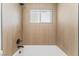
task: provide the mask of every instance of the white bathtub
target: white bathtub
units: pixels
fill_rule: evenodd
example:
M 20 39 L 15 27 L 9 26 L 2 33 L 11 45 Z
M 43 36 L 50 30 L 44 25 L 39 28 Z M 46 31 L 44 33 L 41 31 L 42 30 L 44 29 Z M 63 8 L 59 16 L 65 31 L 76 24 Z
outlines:
M 13 56 L 67 56 L 58 46 L 54 45 L 24 45 L 24 48 L 19 49 Z M 21 51 L 20 55 L 19 52 L 19 51 Z

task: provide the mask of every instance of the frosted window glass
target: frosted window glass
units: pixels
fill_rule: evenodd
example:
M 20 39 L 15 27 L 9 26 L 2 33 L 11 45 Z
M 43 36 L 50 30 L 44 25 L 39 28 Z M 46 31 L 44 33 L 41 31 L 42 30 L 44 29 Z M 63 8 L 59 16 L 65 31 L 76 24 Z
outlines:
M 30 22 L 33 23 L 51 23 L 52 21 L 52 11 L 50 10 L 31 10 L 30 15 Z
M 32 10 L 30 14 L 30 22 L 33 23 L 40 23 L 40 10 Z
M 41 23 L 51 23 L 52 17 L 52 11 L 50 10 L 42 10 L 41 13 Z

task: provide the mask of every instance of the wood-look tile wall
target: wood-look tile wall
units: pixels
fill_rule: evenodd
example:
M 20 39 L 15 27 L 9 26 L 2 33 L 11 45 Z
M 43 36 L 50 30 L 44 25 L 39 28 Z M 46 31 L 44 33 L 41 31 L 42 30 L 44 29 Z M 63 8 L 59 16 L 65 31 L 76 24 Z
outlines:
M 24 15 L 23 20 L 23 44 L 26 44 L 24 45 L 29 44 L 35 45 L 34 44 L 40 45 L 38 44 L 42 45 L 44 44 L 47 45 L 52 44 L 56 44 L 56 4 L 54 4 L 48 3 L 50 4 L 46 3 L 48 4 L 43 3 L 45 4 L 40 3 L 36 4 L 30 3 L 26 3 L 28 4 L 25 4 L 23 8 L 24 8 L 23 13 L 23 17 Z M 33 9 L 44 9 L 53 10 L 53 14 L 52 19 L 53 17 L 52 21 L 53 22 L 48 24 L 44 23 L 35 23 L 37 24 L 33 23 L 35 24 L 31 23 L 30 22 L 30 10 L 32 10 Z
M 53 4 L 32 4 L 34 3 L 30 4 L 29 3 L 25 4 L 25 5 L 22 12 L 21 12 L 21 6 L 20 8 L 19 4 L 11 4 L 7 3 L 7 4 L 4 3 L 2 7 L 3 11 L 2 9 L 2 25 L 3 29 L 2 27 L 3 31 L 3 50 L 5 55 L 11 55 L 16 52 L 17 48 L 16 47 L 16 40 L 19 38 L 21 38 L 22 40 L 21 36 L 23 36 L 23 40 L 23 44 L 28 45 L 26 44 L 39 45 L 37 44 L 43 45 L 43 44 L 47 45 L 52 44 L 50 45 L 56 44 L 65 52 L 69 55 L 77 55 L 78 53 L 78 5 L 76 4 L 57 4 L 59 5 Z M 28 21 L 30 21 L 29 17 L 30 19 L 29 13 L 31 9 L 48 9 L 53 10 L 53 16 L 52 23 L 48 24 L 43 23 L 37 24 L 33 24 Z M 23 35 L 21 35 L 22 29 L 23 30 L 23 34 L 22 32 Z M 23 16 L 23 19 L 22 21 L 21 15 L 22 16 Z M 22 13 L 23 12 L 23 14 L 23 15 L 22 15 Z M 23 24 L 23 28 L 22 26 Z
M 72 4 L 58 4 L 58 8 L 57 11 L 58 9 L 57 14 L 57 45 L 69 55 L 78 55 L 78 4 L 70 3 Z
M 17 48 L 16 49 L 17 44 L 16 46 L 16 40 L 19 38 L 21 38 L 21 8 L 19 4 L 11 3 L 3 3 L 2 6 L 2 20 L 3 34 L 3 51 L 4 55 L 11 55 L 16 52 Z

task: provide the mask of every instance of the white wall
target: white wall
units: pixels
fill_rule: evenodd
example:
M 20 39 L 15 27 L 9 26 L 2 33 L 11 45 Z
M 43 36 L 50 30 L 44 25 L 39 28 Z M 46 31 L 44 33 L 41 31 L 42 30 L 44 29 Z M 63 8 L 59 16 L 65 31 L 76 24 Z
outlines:
M 0 57 L 2 55 L 1 44 L 1 2 L 0 5 Z
M 1 2 L 0 4 L 0 51 L 1 49 Z

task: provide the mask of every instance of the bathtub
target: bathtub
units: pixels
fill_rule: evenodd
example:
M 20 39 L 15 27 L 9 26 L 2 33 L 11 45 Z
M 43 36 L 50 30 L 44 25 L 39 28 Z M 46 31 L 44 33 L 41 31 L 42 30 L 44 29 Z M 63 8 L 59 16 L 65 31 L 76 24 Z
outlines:
M 54 45 L 24 45 L 24 48 L 17 49 L 19 50 L 17 51 L 12 55 L 15 56 L 67 56 L 58 46 Z

